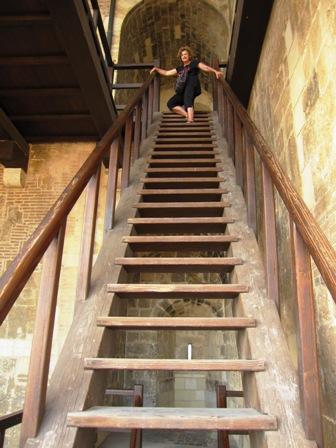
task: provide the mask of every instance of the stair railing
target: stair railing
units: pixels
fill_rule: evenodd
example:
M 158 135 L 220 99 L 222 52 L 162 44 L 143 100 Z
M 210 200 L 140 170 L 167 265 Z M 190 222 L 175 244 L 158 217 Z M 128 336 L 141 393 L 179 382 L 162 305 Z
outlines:
M 18 425 L 22 422 L 22 419 L 23 411 L 21 410 L 0 417 L 0 448 L 3 448 L 5 440 L 5 434 L 6 430 Z
M 231 390 L 227 390 L 226 385 L 216 384 L 216 400 L 217 408 L 227 408 L 227 398 L 232 397 L 244 397 L 243 391 Z M 218 448 L 230 448 L 230 441 L 229 436 L 230 432 L 225 430 L 217 430 L 217 444 Z M 248 434 L 248 432 L 240 431 L 239 434 L 244 434 Z M 236 431 L 235 434 L 238 434 Z
M 80 261 L 77 286 L 77 300 L 86 300 L 90 285 L 99 188 L 99 181 L 102 162 L 109 156 L 109 162 L 104 225 L 105 232 L 111 230 L 114 224 L 116 204 L 118 169 L 122 167 L 121 190 L 125 189 L 129 184 L 131 165 L 138 157 L 141 141 L 147 137 L 148 126 L 152 121 L 158 103 L 159 85 L 152 74 L 145 82 L 100 141 L 23 247 L 20 253 L 11 264 L 0 280 L 0 324 L 3 322 L 43 256 L 40 292 L 37 307 L 34 333 L 31 352 L 21 434 L 21 446 L 30 437 L 36 436 L 44 412 L 57 298 L 67 217 L 86 187 L 86 200 L 82 236 Z
M 256 234 L 257 224 L 256 163 L 260 162 L 262 218 L 264 233 L 264 258 L 268 296 L 279 306 L 278 264 L 274 193 L 274 187 L 284 202 L 290 217 L 291 242 L 290 246 L 298 323 L 298 359 L 300 386 L 301 407 L 306 435 L 309 440 L 315 440 L 319 448 L 323 448 L 322 423 L 320 405 L 320 383 L 317 349 L 316 323 L 314 305 L 314 294 L 312 278 L 311 257 L 313 259 L 331 295 L 336 303 L 336 255 L 334 250 L 306 205 L 287 176 L 263 137 L 226 81 L 214 79 L 213 89 L 214 95 L 214 105 L 218 113 L 218 117 L 224 136 L 228 142 L 229 154 L 235 165 L 237 183 L 242 189 L 247 205 L 247 218 L 249 224 Z M 259 154 L 258 160 L 254 155 Z

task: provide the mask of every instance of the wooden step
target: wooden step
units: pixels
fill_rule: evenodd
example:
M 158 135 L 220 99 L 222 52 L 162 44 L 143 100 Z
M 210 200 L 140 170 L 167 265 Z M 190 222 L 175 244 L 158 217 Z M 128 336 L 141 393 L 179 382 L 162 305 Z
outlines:
M 140 180 L 145 185 L 143 185 L 146 189 L 157 188 L 172 188 L 172 187 L 180 189 L 199 188 L 199 187 L 206 188 L 213 188 L 218 187 L 220 182 L 225 182 L 226 179 L 223 177 L 208 177 L 186 178 L 179 178 L 174 177 L 170 178 L 141 178 Z
M 166 159 L 162 159 L 149 158 L 147 161 L 149 167 L 216 167 L 217 164 L 222 162 L 222 159 L 216 158 L 182 158 Z
M 229 359 L 195 359 L 191 360 L 185 359 L 154 359 L 132 358 L 84 358 L 84 368 L 88 370 L 121 370 L 144 371 L 204 371 L 230 371 L 253 372 L 265 371 L 265 360 Z
M 175 158 L 175 156 L 179 156 L 184 157 L 188 156 L 192 157 L 190 158 L 203 156 L 206 158 L 214 157 L 219 155 L 219 151 L 215 150 L 211 151 L 179 151 L 160 151 L 154 150 L 151 154 L 151 159 L 156 158 L 154 159 L 161 158 Z
M 214 148 L 218 147 L 217 143 L 183 143 L 177 144 L 173 142 L 168 142 L 170 143 L 156 143 L 154 144 L 154 148 L 159 149 L 170 148 L 174 147 L 174 150 L 191 148 L 192 149 Z
M 227 250 L 232 242 L 236 242 L 240 240 L 236 237 L 228 235 L 222 235 L 218 236 L 216 235 L 176 236 L 169 236 L 165 235 L 163 236 L 131 236 L 123 237 L 122 242 L 128 244 L 133 251 L 179 251 L 220 251 Z
M 216 141 L 216 138 L 213 136 L 206 137 L 202 136 L 195 136 L 197 137 L 187 136 L 180 137 L 173 135 L 175 136 L 167 137 L 157 136 L 155 140 L 156 144 L 173 143 L 177 144 L 186 143 L 210 143 Z
M 203 176 L 209 177 L 213 176 L 214 178 L 219 173 L 223 171 L 222 167 L 216 166 L 218 167 L 182 167 L 176 168 L 170 167 L 162 168 L 146 168 L 144 171 L 148 177 L 205 177 Z
M 217 137 L 215 133 L 211 130 L 195 131 L 186 131 L 182 130 L 174 132 L 174 133 L 167 131 L 158 130 L 154 135 L 154 137 L 163 139 L 168 140 L 176 138 L 198 138 L 196 137 L 205 138 L 212 138 L 216 139 Z
M 167 408 L 139 407 L 93 407 L 87 410 L 80 412 L 72 412 L 68 414 L 67 419 L 68 426 L 87 428 L 105 428 L 110 430 L 120 428 L 162 429 L 193 430 L 220 430 L 243 431 L 256 431 L 277 430 L 277 418 L 270 415 L 263 414 L 251 408 L 175 408 L 171 407 Z
M 230 299 L 235 298 L 241 293 L 245 293 L 249 290 L 248 286 L 240 284 L 107 284 L 107 291 L 110 293 L 114 293 L 123 298 L 147 299 L 180 298 L 196 299 L 200 298 L 205 299 Z
M 222 194 L 227 194 L 229 190 L 218 188 L 216 189 L 150 189 L 144 189 L 137 192 L 138 195 L 142 195 L 142 200 L 145 202 L 157 202 L 166 201 L 170 202 L 185 201 L 189 202 L 206 201 L 220 201 Z
M 173 218 L 132 218 L 128 219 L 128 223 L 133 225 L 138 233 L 155 234 L 162 233 L 160 234 L 171 233 L 179 234 L 212 233 L 224 233 L 227 225 L 236 221 L 232 218 L 226 217 L 198 217 L 194 218 L 188 217 L 177 217 Z
M 115 329 L 155 330 L 162 329 L 185 330 L 239 330 L 256 326 L 256 320 L 251 318 L 234 317 L 222 318 L 182 317 L 128 317 L 111 316 L 107 317 L 97 317 L 97 325 Z
M 213 132 L 214 128 L 212 126 L 196 125 L 198 126 L 186 125 L 167 125 L 165 126 L 160 128 L 159 131 L 161 133 L 169 133 L 184 132 L 189 133 L 190 131 L 191 130 L 195 132 Z
M 192 202 L 151 202 L 153 203 L 146 202 L 142 202 L 134 204 L 133 207 L 137 209 L 140 216 L 145 217 L 219 217 L 223 215 L 224 209 L 232 205 L 226 201 L 219 201 L 217 202 L 200 202 L 196 203 Z
M 115 265 L 122 265 L 127 272 L 231 272 L 235 266 L 240 265 L 244 262 L 239 258 L 231 257 L 147 257 L 119 257 L 115 259 Z

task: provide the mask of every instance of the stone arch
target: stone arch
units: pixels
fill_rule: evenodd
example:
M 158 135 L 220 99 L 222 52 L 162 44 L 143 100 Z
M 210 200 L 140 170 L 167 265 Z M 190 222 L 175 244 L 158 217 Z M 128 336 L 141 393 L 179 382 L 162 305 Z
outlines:
M 131 62 L 151 62 L 155 59 L 160 59 L 160 66 L 168 68 L 176 67 L 178 63 L 176 55 L 179 47 L 187 44 L 193 48 L 197 57 L 203 61 L 210 64 L 213 57 L 218 57 L 222 60 L 226 59 L 230 40 L 231 23 L 229 17 L 225 20 L 215 7 L 205 0 L 145 0 L 136 4 L 128 13 L 123 21 L 121 29 L 118 61 L 122 63 Z M 204 95 L 198 98 L 198 102 L 210 104 L 210 80 L 208 76 L 202 75 L 201 79 Z M 144 79 L 144 73 L 129 73 L 119 72 L 118 77 L 118 82 L 138 82 Z M 167 96 L 171 95 L 174 80 L 161 78 L 162 92 L 162 103 L 166 103 Z M 119 93 L 116 102 L 125 104 L 130 94 Z

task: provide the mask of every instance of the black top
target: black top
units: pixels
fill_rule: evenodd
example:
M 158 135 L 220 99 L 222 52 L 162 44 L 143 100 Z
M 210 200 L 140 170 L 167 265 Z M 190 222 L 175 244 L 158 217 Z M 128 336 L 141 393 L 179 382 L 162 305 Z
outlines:
M 195 92 L 198 96 L 201 92 L 201 88 L 200 83 L 198 76 L 200 69 L 198 68 L 199 60 L 197 59 L 193 59 L 187 66 L 181 65 L 177 67 L 176 68 L 178 75 L 184 68 L 189 68 L 188 73 L 187 84 L 188 86 L 193 85 L 195 88 Z

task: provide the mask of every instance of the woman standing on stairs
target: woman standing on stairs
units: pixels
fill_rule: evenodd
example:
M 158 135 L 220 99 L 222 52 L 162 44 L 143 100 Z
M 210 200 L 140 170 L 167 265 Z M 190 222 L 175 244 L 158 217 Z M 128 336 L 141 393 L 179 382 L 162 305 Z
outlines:
M 194 99 L 201 94 L 201 88 L 198 76 L 200 69 L 205 72 L 214 72 L 218 80 L 224 74 L 220 71 L 216 70 L 197 60 L 193 55 L 193 51 L 188 46 L 184 46 L 179 49 L 177 57 L 181 60 L 182 64 L 173 69 L 167 70 L 154 66 L 150 73 L 158 72 L 160 75 L 167 76 L 178 76 L 175 89 L 176 93 L 173 97 L 169 99 L 167 104 L 168 108 L 176 113 L 185 117 L 188 123 L 192 123 L 194 120 Z

